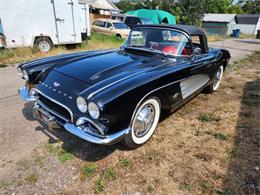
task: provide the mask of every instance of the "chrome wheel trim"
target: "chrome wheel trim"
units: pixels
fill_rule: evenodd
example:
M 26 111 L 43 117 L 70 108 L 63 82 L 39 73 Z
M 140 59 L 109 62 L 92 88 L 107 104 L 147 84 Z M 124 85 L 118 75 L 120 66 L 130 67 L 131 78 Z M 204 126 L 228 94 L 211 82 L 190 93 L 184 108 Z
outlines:
M 218 88 L 222 79 L 223 73 L 223 66 L 220 66 L 216 73 L 215 72 L 214 78 L 213 85 L 213 89 L 215 92 Z
M 136 137 L 142 137 L 148 132 L 152 125 L 155 117 L 155 109 L 153 105 L 151 104 L 146 104 L 148 105 L 144 105 L 138 113 L 133 125 L 134 133 Z
M 43 40 L 44 41 L 40 41 L 38 45 L 39 50 L 43 52 L 48 52 L 49 51 L 51 47 L 49 43 L 47 41 Z
M 132 125 L 132 129 L 131 133 L 133 141 L 137 144 L 142 144 L 146 142 L 152 135 L 158 123 L 160 115 L 160 105 L 158 101 L 158 100 L 152 98 L 144 102 L 140 108 L 138 110 L 135 115 Z

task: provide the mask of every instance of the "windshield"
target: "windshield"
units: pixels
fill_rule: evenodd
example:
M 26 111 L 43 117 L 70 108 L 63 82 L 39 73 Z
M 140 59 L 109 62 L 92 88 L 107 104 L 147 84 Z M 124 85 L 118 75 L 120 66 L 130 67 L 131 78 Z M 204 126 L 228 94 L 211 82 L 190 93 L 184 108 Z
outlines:
M 116 30 L 117 29 L 128 29 L 128 26 L 124 23 L 118 22 L 114 22 L 113 24 Z
M 140 18 L 140 19 L 143 25 L 144 24 L 153 24 L 153 23 L 150 19 L 146 18 Z
M 128 47 L 144 49 L 154 51 L 156 51 L 176 56 L 187 56 L 191 55 L 191 45 L 189 41 L 189 40 L 185 34 L 179 31 L 175 30 L 164 29 L 152 28 L 136 28 L 131 31 L 131 32 L 125 46 Z

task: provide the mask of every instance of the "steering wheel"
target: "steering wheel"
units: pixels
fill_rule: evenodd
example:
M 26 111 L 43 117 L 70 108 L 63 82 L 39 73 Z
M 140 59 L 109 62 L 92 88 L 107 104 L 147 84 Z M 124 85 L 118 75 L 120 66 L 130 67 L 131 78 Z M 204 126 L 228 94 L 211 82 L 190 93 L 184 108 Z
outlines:
M 165 47 L 164 47 L 162 51 L 166 53 L 177 55 L 178 53 L 177 49 L 175 47 L 171 46 L 167 46 Z

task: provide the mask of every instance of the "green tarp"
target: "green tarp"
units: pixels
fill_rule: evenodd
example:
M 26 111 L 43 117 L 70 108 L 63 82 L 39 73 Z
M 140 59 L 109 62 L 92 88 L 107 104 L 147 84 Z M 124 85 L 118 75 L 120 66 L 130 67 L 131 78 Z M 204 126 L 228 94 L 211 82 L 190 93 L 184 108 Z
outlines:
M 176 17 L 171 14 L 165 11 L 161 10 L 154 10 L 144 9 L 140 9 L 138 10 L 130 11 L 125 14 L 128 14 L 136 16 L 143 18 L 148 18 L 155 24 L 167 23 L 170 24 L 176 24 Z

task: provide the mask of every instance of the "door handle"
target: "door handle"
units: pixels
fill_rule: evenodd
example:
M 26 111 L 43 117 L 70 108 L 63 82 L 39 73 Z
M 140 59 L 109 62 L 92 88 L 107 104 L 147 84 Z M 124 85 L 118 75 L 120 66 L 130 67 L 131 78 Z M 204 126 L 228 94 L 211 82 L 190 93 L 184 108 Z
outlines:
M 64 22 L 66 20 L 61 18 L 56 18 L 56 21 L 59 22 Z

